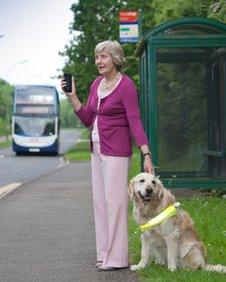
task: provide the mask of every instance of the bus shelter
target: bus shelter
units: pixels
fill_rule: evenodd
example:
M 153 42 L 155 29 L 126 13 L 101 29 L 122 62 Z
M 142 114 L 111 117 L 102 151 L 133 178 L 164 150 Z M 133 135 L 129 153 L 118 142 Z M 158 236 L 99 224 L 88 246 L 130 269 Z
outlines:
M 150 141 L 154 164 L 156 168 L 156 174 L 160 176 L 166 187 L 211 188 L 226 187 L 226 24 L 205 18 L 192 18 L 180 19 L 164 23 L 145 34 L 139 46 L 138 51 L 140 58 L 140 98 L 141 112 L 145 128 Z

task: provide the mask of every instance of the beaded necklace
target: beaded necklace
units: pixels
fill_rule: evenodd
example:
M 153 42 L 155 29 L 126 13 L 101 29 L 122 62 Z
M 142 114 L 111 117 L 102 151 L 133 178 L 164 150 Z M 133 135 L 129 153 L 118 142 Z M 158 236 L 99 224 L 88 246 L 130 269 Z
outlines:
M 108 91 L 112 89 L 116 84 L 121 77 L 121 73 L 119 72 L 118 72 L 115 77 L 111 80 L 110 81 L 106 80 L 106 78 L 103 79 L 100 86 L 100 90 L 103 91 Z

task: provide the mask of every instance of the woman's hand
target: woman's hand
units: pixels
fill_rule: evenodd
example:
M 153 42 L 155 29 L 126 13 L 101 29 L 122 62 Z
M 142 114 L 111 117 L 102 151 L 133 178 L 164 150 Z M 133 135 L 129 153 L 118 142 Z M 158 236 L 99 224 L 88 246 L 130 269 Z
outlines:
M 69 93 L 64 91 L 64 87 L 66 86 L 66 82 L 64 78 L 61 81 L 61 87 L 64 94 L 69 98 L 71 103 L 73 107 L 75 112 L 76 112 L 80 109 L 82 105 L 78 98 L 76 90 L 76 87 L 74 79 L 72 77 L 72 92 Z
M 61 81 L 61 88 L 63 92 L 68 98 L 72 99 L 73 97 L 77 97 L 76 88 L 75 82 L 73 78 L 72 79 L 72 92 L 68 93 L 70 92 L 65 92 L 64 88 L 66 85 L 66 80 L 63 78 Z
M 144 158 L 144 162 L 143 165 L 144 171 L 149 173 L 154 174 L 154 168 L 151 157 L 150 155 L 146 155 Z
M 144 171 L 150 173 L 154 174 L 154 167 L 152 161 L 151 154 L 149 148 L 150 147 L 146 144 L 142 145 L 141 144 L 140 149 L 141 151 L 144 156 L 144 161 L 143 165 Z

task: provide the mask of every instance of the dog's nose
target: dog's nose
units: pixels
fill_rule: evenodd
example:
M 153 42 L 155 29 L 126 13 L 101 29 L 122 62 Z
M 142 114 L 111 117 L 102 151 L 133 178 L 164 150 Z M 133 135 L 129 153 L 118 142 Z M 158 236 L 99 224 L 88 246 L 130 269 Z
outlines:
M 153 190 L 152 191 L 152 187 L 148 186 L 147 185 L 146 192 L 148 195 L 152 194 Z

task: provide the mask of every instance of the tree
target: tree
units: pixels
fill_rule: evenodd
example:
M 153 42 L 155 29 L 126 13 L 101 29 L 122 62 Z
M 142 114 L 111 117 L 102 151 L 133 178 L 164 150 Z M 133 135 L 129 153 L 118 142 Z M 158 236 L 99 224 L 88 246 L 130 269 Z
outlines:
M 196 16 L 215 19 L 221 21 L 226 22 L 226 4 L 225 0 L 214 0 L 216 1 L 210 0 L 153 0 L 154 15 L 155 25 L 159 24 L 165 21 L 171 20 L 183 17 Z
M 209 6 L 208 13 L 208 15 L 209 17 L 223 22 L 226 23 L 226 4 L 225 0 L 222 0 L 218 1 L 212 1 L 214 2 L 213 4 Z
M 8 137 L 8 136 L 10 132 L 10 118 L 12 114 L 12 95 L 13 87 L 7 83 L 3 80 L 0 79 L 0 135 L 4 135 Z

